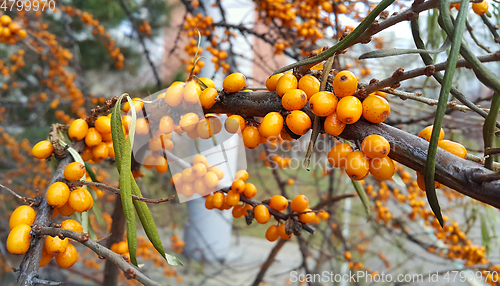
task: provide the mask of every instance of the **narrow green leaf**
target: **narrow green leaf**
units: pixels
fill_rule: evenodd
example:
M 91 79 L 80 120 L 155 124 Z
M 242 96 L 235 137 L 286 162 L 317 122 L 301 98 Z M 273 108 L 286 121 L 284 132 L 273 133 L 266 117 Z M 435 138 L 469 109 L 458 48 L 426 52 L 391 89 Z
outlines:
M 113 143 L 113 147 L 115 151 L 115 164 L 117 168 L 120 174 L 121 168 L 121 157 L 123 146 L 125 142 L 125 138 L 122 125 L 121 112 L 121 102 L 124 96 L 129 96 L 125 93 L 120 96 L 115 105 L 112 112 L 111 121 L 111 130 Z
M 183 263 L 176 257 L 167 253 L 165 253 L 165 256 L 167 261 L 169 265 L 176 266 L 182 265 L 183 267 Z
M 327 50 L 321 53 L 316 56 L 299 61 L 279 69 L 274 72 L 273 74 L 284 72 L 296 67 L 308 64 L 312 64 L 317 63 L 326 59 L 332 56 L 336 53 L 345 49 L 352 45 L 357 39 L 373 22 L 379 14 L 396 0 L 382 0 L 353 31 L 335 45 Z
M 126 219 L 127 238 L 130 256 L 131 263 L 137 266 L 137 260 L 136 256 L 137 246 L 136 222 L 134 206 L 132 196 L 131 198 L 132 190 L 131 181 L 133 178 L 132 174 L 130 170 L 131 166 L 131 152 L 130 135 L 124 145 L 124 149 L 122 154 L 120 180 L 120 194 L 122 201 L 124 214 Z
M 455 71 L 462 41 L 462 37 L 465 29 L 465 24 L 469 0 L 462 0 L 453 34 L 451 37 L 452 44 L 447 63 L 441 88 L 430 142 L 427 157 L 425 168 L 424 177 L 426 193 L 427 198 L 432 209 L 441 226 L 443 226 L 443 220 L 440 207 L 435 188 L 434 183 L 435 168 L 436 158 L 439 136 L 446 109 L 446 107 L 453 80 L 453 76 Z M 442 0 L 440 3 L 440 12 L 443 17 L 448 17 L 450 4 L 448 0 Z
M 395 183 L 401 187 L 405 187 L 406 185 L 401 178 L 397 172 L 392 176 L 394 177 L 392 177 Z
M 490 250 L 491 244 L 491 237 L 488 228 L 487 223 L 485 219 L 483 214 L 482 213 L 480 219 L 481 225 L 481 229 L 482 245 L 485 246 L 486 250 L 486 254 L 488 254 Z
M 410 54 L 438 54 L 448 49 L 451 45 L 451 41 L 447 38 L 446 40 L 440 48 L 435 50 L 415 49 L 401 49 L 393 48 L 381 49 L 368 52 L 363 54 L 359 56 L 359 59 L 365 59 L 378 58 L 394 56 Z
M 368 198 L 365 190 L 359 181 L 353 180 L 351 178 L 351 181 L 362 203 L 364 207 L 366 213 L 369 218 L 371 214 L 371 212 L 369 203 L 369 199 Z
M 88 162 L 84 162 L 84 163 L 86 170 L 90 177 L 93 182 L 98 182 L 97 177 L 96 179 L 96 175 L 92 169 L 89 163 Z

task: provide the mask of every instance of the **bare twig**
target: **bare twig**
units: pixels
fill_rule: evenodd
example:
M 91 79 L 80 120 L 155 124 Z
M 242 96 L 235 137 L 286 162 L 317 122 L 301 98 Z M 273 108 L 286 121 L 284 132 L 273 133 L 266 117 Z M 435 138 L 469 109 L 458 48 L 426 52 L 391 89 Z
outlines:
M 488 182 L 499 180 L 500 180 L 500 172 L 495 172 L 497 173 L 483 173 L 477 174 L 472 177 L 472 180 L 479 183 Z
M 280 238 L 270 253 L 268 257 L 262 266 L 253 283 L 252 282 L 252 286 L 258 286 L 262 280 L 265 274 L 269 268 L 275 260 L 275 258 L 283 246 L 287 241 Z

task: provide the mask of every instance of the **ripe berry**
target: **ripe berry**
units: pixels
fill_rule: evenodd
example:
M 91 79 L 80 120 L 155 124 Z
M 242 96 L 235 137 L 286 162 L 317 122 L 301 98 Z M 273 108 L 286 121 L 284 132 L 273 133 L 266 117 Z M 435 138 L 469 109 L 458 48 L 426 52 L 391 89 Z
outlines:
M 153 151 L 154 152 L 161 150 L 162 146 L 162 139 L 161 141 L 160 137 L 154 137 L 149 140 L 148 146 L 149 150 Z M 167 138 L 166 140 L 168 140 Z
M 144 105 L 141 98 L 133 98 L 132 100 L 134 107 L 135 112 L 138 113 L 141 111 Z M 123 111 L 127 113 L 130 111 L 130 105 L 128 101 L 123 105 Z
M 232 73 L 225 78 L 223 82 L 223 89 L 228 93 L 233 93 L 238 91 L 242 89 L 246 84 L 246 78 L 243 74 L 239 73 Z
M 216 188 L 219 183 L 219 179 L 215 173 L 210 171 L 204 175 L 204 181 L 206 186 L 210 188 Z
M 93 155 L 93 160 L 97 162 L 99 162 L 107 158 L 109 154 L 109 151 L 108 146 L 106 142 L 102 142 L 97 145 L 98 146 L 93 147 L 92 151 Z
M 66 180 L 71 181 L 77 181 L 81 179 L 85 174 L 86 170 L 84 165 L 78 162 L 72 162 L 65 167 L 64 172 L 64 176 Z
M 206 186 L 204 182 L 204 177 L 199 177 L 194 181 L 193 186 L 194 190 L 197 194 L 204 195 L 206 194 Z
M 305 92 L 300 89 L 289 89 L 282 97 L 282 105 L 285 109 L 290 111 L 293 110 L 297 110 L 301 109 L 306 105 L 307 101 L 307 96 Z
M 283 127 L 283 122 L 284 122 L 283 118 L 281 114 L 277 112 L 271 112 L 267 114 L 266 115 L 259 126 L 259 131 L 261 135 L 267 138 L 271 138 L 276 137 L 280 134 Z
M 207 160 L 206 157 L 200 154 L 198 154 L 194 156 L 192 160 L 193 165 L 198 164 L 196 163 L 201 163 L 205 165 L 207 164 Z
M 109 133 L 111 132 L 111 127 L 110 118 L 106 116 L 102 116 L 98 117 L 94 124 L 95 127 L 97 131 L 98 131 L 102 134 Z
M 181 172 L 182 174 L 182 178 L 183 182 L 194 182 L 196 179 L 197 178 L 193 172 L 192 168 L 186 168 Z
M 215 166 L 207 165 L 207 170 L 216 174 L 218 179 L 221 180 L 224 178 L 224 172 L 219 168 Z
M 459 143 L 448 140 L 442 140 L 438 142 L 438 147 L 439 147 L 459 157 L 464 159 L 467 155 L 467 151 L 465 147 Z
M 193 165 L 192 170 L 193 174 L 197 177 L 199 178 L 204 176 L 206 174 L 207 170 L 206 165 L 202 163 L 197 163 Z
M 6 15 L 2 15 L 0 18 L 0 23 L 4 26 L 8 26 L 11 22 L 12 18 L 11 20 L 10 16 Z
M 316 217 L 315 213 L 311 211 L 312 210 L 308 208 L 308 209 L 304 210 L 306 211 L 306 213 L 299 215 L 299 220 L 303 223 L 310 223 L 314 221 Z
M 62 207 L 68 200 L 70 196 L 70 191 L 68 187 L 65 183 L 59 182 L 54 182 L 48 189 L 46 193 L 46 199 L 48 204 L 54 207 Z
M 179 190 L 179 188 L 176 189 L 180 192 L 179 193 L 186 197 L 190 197 L 194 195 L 195 191 L 194 188 L 194 184 L 192 183 L 184 183 Z
M 168 164 L 167 160 L 163 157 L 161 156 L 157 156 L 159 157 L 155 158 L 155 168 L 158 173 L 165 173 L 168 169 Z
M 30 241 L 31 237 L 30 235 L 31 227 L 26 224 L 19 224 L 11 230 L 8 236 L 6 244 L 8 251 L 13 254 L 25 254 L 28 250 L 30 246 Z
M 43 267 L 45 266 L 52 260 L 53 256 L 53 255 L 48 254 L 45 250 L 46 249 L 43 249 L 39 267 Z
M 336 113 L 334 113 L 325 118 L 324 127 L 325 132 L 333 136 L 337 136 L 341 134 L 345 128 L 346 124 L 339 120 Z
M 183 131 L 188 132 L 193 130 L 196 128 L 199 121 L 199 118 L 197 114 L 195 113 L 190 112 L 182 116 L 182 117 L 180 120 L 179 125 L 182 129 Z
M 337 96 L 342 98 L 347 96 L 351 96 L 356 92 L 357 86 L 357 80 L 355 76 L 352 72 L 345 70 L 340 72 L 334 77 L 333 84 L 333 88 L 334 92 Z
M 224 200 L 224 197 L 222 193 L 218 192 L 216 192 L 213 196 L 213 206 L 216 208 L 221 208 L 223 204 Z
M 194 81 L 189 81 L 185 86 L 183 90 L 183 95 L 184 101 L 188 103 L 193 104 L 197 103 L 200 100 L 201 90 L 200 86 Z
M 291 210 L 298 213 L 303 212 L 309 207 L 309 199 L 304 195 L 298 195 L 293 199 L 291 203 Z
M 248 172 L 245 170 L 239 170 L 235 175 L 234 179 L 236 180 L 240 179 L 244 181 L 248 180 L 249 176 Z
M 227 193 L 226 197 L 226 201 L 229 206 L 235 206 L 239 203 L 240 199 L 240 193 L 236 191 L 232 190 L 231 190 Z
M 276 88 L 278 81 L 283 75 L 283 73 L 279 73 L 274 75 L 273 75 L 267 78 L 266 82 L 265 84 L 268 91 L 272 91 L 271 92 L 276 90 Z
M 386 120 L 390 114 L 390 106 L 386 99 L 382 97 L 375 95 L 370 95 L 363 101 L 362 106 L 362 114 L 365 119 L 370 122 L 375 123 L 380 123 Z
M 60 239 L 59 236 L 51 237 L 53 236 L 47 236 L 44 243 L 44 248 L 49 255 L 56 255 L 64 252 L 68 246 L 69 242 L 68 238 Z
M 487 1 L 485 0 L 481 1 L 483 2 L 477 3 L 472 3 L 472 8 L 475 14 L 476 13 L 478 15 L 483 15 L 487 13 L 488 11 L 489 5 Z
M 279 211 L 281 211 L 285 210 L 288 206 L 288 201 L 284 196 L 278 195 L 273 195 L 275 196 L 271 197 L 269 204 L 269 208 L 270 207 Z
M 309 75 L 305 75 L 299 80 L 298 84 L 298 88 L 302 90 L 306 93 L 307 97 L 307 99 L 310 99 L 315 93 L 319 92 L 320 86 L 320 82 L 316 77 Z
M 338 101 L 337 97 L 332 93 L 325 91 L 321 91 L 323 92 L 318 92 L 313 95 L 309 100 L 309 105 L 311 112 L 317 116 L 325 117 L 335 113 L 337 107 Z
M 78 259 L 78 253 L 75 247 L 71 244 L 70 244 L 66 247 L 65 251 L 55 256 L 56 261 L 59 266 L 63 268 L 68 268 L 75 264 Z
M 10 231 L 11 230 L 15 227 L 21 224 L 31 225 L 33 224 L 35 220 L 36 214 L 33 208 L 29 207 L 31 206 L 22 205 L 15 209 L 11 216 L 10 215 L 9 224 Z
M 281 238 L 285 240 L 289 240 L 293 234 L 294 233 L 288 234 L 286 233 L 285 224 L 283 223 L 278 226 L 278 233 Z
M 78 221 L 71 219 L 66 219 L 68 220 L 64 220 L 61 224 L 61 229 L 63 229 L 70 230 L 75 232 L 82 233 L 83 231 L 83 229 L 81 225 Z
M 300 110 L 293 110 L 286 118 L 286 123 L 289 129 L 294 133 L 298 135 L 303 135 L 307 133 L 311 127 L 311 120 L 309 116 L 304 112 Z
M 362 104 L 359 99 L 353 96 L 345 96 L 338 102 L 337 109 L 337 116 L 339 120 L 347 124 L 353 124 L 359 120 L 362 114 Z
M 216 100 L 218 93 L 216 89 L 212 87 L 209 87 L 201 92 L 200 98 L 200 102 L 203 107 L 203 108 L 208 109 L 212 107 L 216 102 Z
M 418 135 L 418 136 L 427 140 L 428 141 L 430 141 L 433 129 L 433 125 L 430 125 L 422 130 Z M 439 141 L 443 140 L 445 136 L 445 133 L 443 129 L 441 128 L 438 140 Z
M 280 236 L 278 232 L 278 227 L 275 225 L 271 225 L 267 230 L 265 234 L 265 236 L 268 241 L 273 242 L 277 240 Z
M 160 132 L 165 133 L 163 134 L 167 134 L 171 133 L 174 130 L 175 124 L 173 120 L 170 116 L 165 116 L 160 119 L 159 128 Z
M 215 84 L 212 79 L 208 78 L 199 78 L 199 80 L 203 82 L 208 88 L 215 88 Z
M 89 128 L 88 124 L 85 120 L 81 119 L 75 119 L 70 125 L 68 132 L 68 136 L 73 140 L 78 141 L 84 139 L 87 133 Z
M 91 128 L 89 128 L 89 129 L 86 136 L 85 137 L 85 142 L 88 147 L 92 147 L 96 146 L 102 142 L 102 135 L 93 127 Z
M 166 90 L 164 100 L 168 105 L 174 107 L 178 105 L 182 102 L 183 96 L 183 91 L 185 84 L 186 83 L 181 83 L 179 84 L 173 85 L 173 84 Z
M 377 179 L 382 181 L 390 179 L 394 174 L 396 169 L 394 163 L 391 158 L 387 157 L 379 158 L 378 158 L 370 160 L 370 164 L 369 169 L 371 174 Z
M 261 136 L 259 131 L 257 127 L 251 126 L 246 126 L 242 133 L 243 140 L 245 147 L 249 149 L 253 149 L 257 147 L 260 144 L 261 140 Z
M 257 193 L 257 189 L 254 184 L 250 183 L 246 183 L 245 186 L 243 194 L 247 197 L 249 198 L 253 198 L 256 194 Z
M 230 115 L 225 121 L 225 127 L 226 131 L 233 134 L 241 132 L 245 129 L 245 121 L 243 117 L 239 115 Z
M 70 207 L 76 211 L 77 212 L 84 212 L 90 209 L 93 205 L 93 199 L 91 195 L 88 190 L 82 187 L 79 187 L 71 192 L 68 202 Z
M 390 151 L 390 145 L 388 141 L 382 136 L 376 134 L 372 134 L 364 138 L 362 142 L 361 148 L 363 152 L 368 158 L 373 159 L 378 158 L 382 158 L 388 155 Z
M 296 89 L 298 84 L 297 79 L 293 74 L 284 74 L 284 75 L 280 77 L 278 81 L 276 86 L 276 90 L 277 94 L 281 97 L 289 90 L 294 89 Z
M 74 214 L 75 212 L 76 211 L 72 208 L 71 207 L 68 202 L 62 206 L 55 209 L 53 210 L 56 211 L 56 210 L 63 216 L 70 216 Z
M 231 186 L 231 190 L 236 191 L 234 192 L 240 193 L 240 194 L 244 192 L 245 188 L 245 183 L 242 179 L 238 179 L 234 181 L 233 182 Z
M 149 133 L 149 124 L 147 119 L 143 118 L 138 118 L 136 121 L 136 128 L 135 130 L 137 134 L 139 134 L 144 135 Z
M 355 151 L 350 153 L 346 157 L 346 163 L 344 167 L 346 173 L 351 179 L 356 180 L 361 180 L 365 178 L 369 173 L 369 162 L 366 156 L 360 151 Z
M 209 195 L 206 199 L 205 203 L 205 207 L 210 210 L 214 208 L 213 201 L 214 196 L 213 195 Z
M 263 224 L 267 223 L 270 220 L 271 216 L 268 208 L 264 205 L 260 204 L 261 205 L 257 205 L 254 209 L 254 217 L 258 223 Z
M 425 192 L 426 191 L 425 184 L 424 175 L 422 173 L 416 172 L 417 174 L 417 184 L 420 189 Z M 434 183 L 435 188 L 442 188 L 444 185 L 441 184 L 436 181 Z
M 32 149 L 32 155 L 36 158 L 41 159 L 45 159 L 49 157 L 53 152 L 53 146 L 51 142 L 47 140 L 45 140 L 38 142 Z
M 330 150 L 328 154 L 328 162 L 329 162 L 331 166 L 338 168 L 343 167 L 345 167 L 347 161 L 346 157 L 353 151 L 352 147 L 349 144 L 345 143 L 339 143 L 330 149 Z

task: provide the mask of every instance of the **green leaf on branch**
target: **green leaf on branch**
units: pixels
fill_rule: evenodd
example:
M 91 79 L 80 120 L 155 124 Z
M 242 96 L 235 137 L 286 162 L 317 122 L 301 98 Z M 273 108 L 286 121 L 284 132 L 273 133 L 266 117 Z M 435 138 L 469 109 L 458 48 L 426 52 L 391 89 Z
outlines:
M 410 54 L 438 54 L 442 52 L 447 50 L 451 45 L 451 41 L 447 38 L 446 40 L 440 48 L 435 50 L 415 49 L 399 49 L 393 48 L 381 49 L 368 52 L 363 54 L 359 56 L 359 59 L 365 59 L 378 58 L 394 56 Z
M 165 256 L 167 261 L 169 265 L 174 266 L 179 266 L 179 265 L 183 266 L 183 263 L 176 257 L 172 255 L 165 253 Z
M 369 200 L 365 190 L 359 181 L 353 180 L 351 178 L 351 181 L 362 203 L 364 207 L 366 213 L 369 218 L 371 214 Z

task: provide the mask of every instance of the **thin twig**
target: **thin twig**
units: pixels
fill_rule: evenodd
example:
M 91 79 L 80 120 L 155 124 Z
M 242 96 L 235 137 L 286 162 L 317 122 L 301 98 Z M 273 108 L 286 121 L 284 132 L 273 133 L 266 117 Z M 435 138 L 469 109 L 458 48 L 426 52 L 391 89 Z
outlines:
M 26 200 L 26 197 L 24 197 L 20 195 L 14 191 L 7 187 L 1 184 L 0 183 L 0 188 L 1 188 L 10 193 L 17 198 L 21 200 Z
M 499 180 L 500 180 L 500 172 L 497 172 L 493 173 L 485 173 L 475 174 L 472 178 L 472 180 L 479 183 L 488 182 Z

